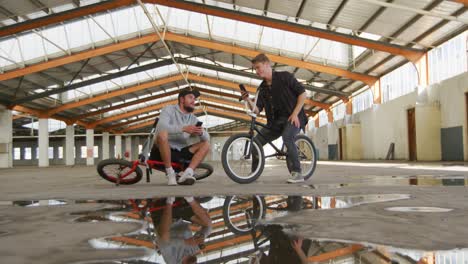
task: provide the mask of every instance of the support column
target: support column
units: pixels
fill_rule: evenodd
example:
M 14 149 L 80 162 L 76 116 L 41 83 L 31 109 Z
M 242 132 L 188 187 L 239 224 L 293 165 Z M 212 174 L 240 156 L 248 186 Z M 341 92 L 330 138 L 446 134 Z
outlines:
M 69 166 L 75 165 L 75 153 L 74 149 L 75 145 L 75 140 L 74 136 L 75 134 L 73 125 L 67 125 L 66 128 L 65 150 L 65 164 Z
M 345 124 L 351 124 L 352 122 L 353 107 L 352 102 L 352 98 L 345 102 L 346 111 L 345 112 Z
M 11 111 L 3 106 L 0 106 L 0 131 L 2 131 L 0 134 L 0 168 L 9 168 L 13 167 L 13 154 L 12 150 L 13 146 L 13 141 L 12 134 L 13 136 L 12 123 L 12 115 Z
M 132 140 L 131 136 L 127 136 L 125 139 L 125 152 L 128 153 L 128 157 L 126 159 L 130 160 L 132 157 Z
M 382 93 L 380 84 L 380 80 L 381 79 L 377 80 L 371 88 L 373 96 L 373 103 L 376 104 L 381 104 L 382 102 Z
M 424 86 L 424 87 L 429 85 L 429 80 L 428 57 L 426 53 L 425 55 L 420 58 L 415 64 L 418 74 L 418 83 L 420 86 Z
M 38 162 L 39 167 L 48 167 L 49 165 L 49 159 L 48 155 L 49 141 L 48 120 L 48 118 L 39 118 L 38 144 L 39 146 L 39 164 Z
M 118 159 L 122 158 L 122 136 L 120 135 L 115 135 L 115 158 L 119 158 Z
M 109 132 L 103 132 L 102 137 L 102 159 L 109 159 Z
M 90 166 L 93 165 L 94 165 L 94 129 L 86 129 L 86 140 L 87 152 L 86 165 Z

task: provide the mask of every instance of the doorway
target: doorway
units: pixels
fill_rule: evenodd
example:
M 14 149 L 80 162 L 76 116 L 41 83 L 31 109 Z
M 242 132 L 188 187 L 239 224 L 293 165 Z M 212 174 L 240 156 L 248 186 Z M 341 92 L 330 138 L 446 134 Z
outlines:
M 407 109 L 408 134 L 409 155 L 409 161 L 413 161 L 417 160 L 416 151 L 416 127 L 415 112 L 415 108 Z

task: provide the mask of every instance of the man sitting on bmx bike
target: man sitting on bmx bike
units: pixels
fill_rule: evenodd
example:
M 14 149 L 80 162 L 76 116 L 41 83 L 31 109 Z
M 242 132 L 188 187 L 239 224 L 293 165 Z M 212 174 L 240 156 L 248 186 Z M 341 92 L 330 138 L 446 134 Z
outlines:
M 304 182 L 304 177 L 302 176 L 298 152 L 295 143 L 296 135 L 305 127 L 307 120 L 303 107 L 306 97 L 305 89 L 290 72 L 273 72 L 269 58 L 264 54 L 258 54 L 252 61 L 253 67 L 259 77 L 263 78 L 263 82 L 260 84 L 258 94 L 256 101 L 250 98 L 247 91 L 242 91 L 242 99 L 246 100 L 250 109 L 257 115 L 265 108 L 268 129 L 262 128 L 261 132 L 264 137 L 256 135 L 255 139 L 263 145 L 276 139 L 281 135 L 287 150 L 287 161 L 291 166 L 291 174 L 288 183 L 297 183 Z
M 164 164 L 168 181 L 168 185 L 191 185 L 197 180 L 193 177 L 194 171 L 210 150 L 209 135 L 203 128 L 200 122 L 194 114 L 196 98 L 201 95 L 198 91 L 187 89 L 183 89 L 178 96 L 178 104 L 164 107 L 161 111 L 155 133 L 156 139 L 150 154 L 150 160 L 162 160 Z M 181 160 L 191 161 L 189 165 L 184 171 L 179 173 L 180 178 L 177 180 L 175 172 L 171 165 L 171 161 L 178 162 Z M 191 145 L 191 137 L 200 137 L 200 142 Z

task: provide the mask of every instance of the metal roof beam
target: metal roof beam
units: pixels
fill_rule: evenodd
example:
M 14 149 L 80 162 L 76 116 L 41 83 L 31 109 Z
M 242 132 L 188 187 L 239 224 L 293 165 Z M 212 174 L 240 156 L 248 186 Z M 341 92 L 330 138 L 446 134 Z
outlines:
M 216 16 L 254 24 L 288 31 L 297 33 L 326 39 L 340 42 L 352 45 L 355 45 L 403 56 L 412 61 L 415 61 L 424 55 L 424 51 L 393 44 L 380 42 L 336 32 L 330 31 L 289 22 L 258 15 L 250 14 L 218 7 L 180 0 L 144 0 L 145 2 L 163 5 L 180 9 Z

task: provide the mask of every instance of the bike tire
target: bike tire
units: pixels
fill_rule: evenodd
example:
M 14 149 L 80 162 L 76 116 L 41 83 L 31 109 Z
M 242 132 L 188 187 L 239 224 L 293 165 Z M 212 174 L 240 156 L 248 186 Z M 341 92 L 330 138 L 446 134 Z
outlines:
M 194 177 L 195 177 L 197 181 L 208 177 L 212 174 L 214 170 L 212 166 L 210 164 L 204 163 L 200 163 L 194 171 Z
M 120 159 L 106 159 L 99 162 L 97 166 L 97 171 L 100 176 L 104 179 L 113 183 L 117 183 L 118 173 L 122 171 L 128 172 L 133 168 L 133 163 L 129 161 Z M 120 180 L 119 184 L 125 185 L 129 185 L 134 184 L 141 180 L 143 174 L 140 168 L 137 165 L 136 169 L 127 176 Z
M 240 235 L 244 235 L 250 233 L 253 228 L 255 228 L 255 224 L 262 219 L 264 219 L 266 214 L 266 203 L 265 198 L 257 195 L 252 195 L 253 199 L 252 218 L 252 222 L 249 227 L 247 223 L 243 226 L 239 226 L 232 222 L 237 218 L 231 217 L 231 203 L 236 196 L 227 196 L 224 201 L 223 208 L 223 219 L 226 226 L 230 231 L 236 234 Z
M 305 141 L 310 147 L 311 153 L 310 153 L 313 157 L 311 168 L 308 169 L 307 172 L 302 171 L 302 175 L 304 178 L 304 180 L 308 180 L 313 174 L 316 168 L 317 158 L 317 154 L 316 149 L 311 139 L 305 135 L 301 134 L 296 136 L 295 143 L 299 141 Z M 287 162 L 286 161 L 289 172 L 291 172 L 291 165 Z M 301 155 L 300 153 L 299 157 Z
M 260 176 L 263 171 L 265 165 L 265 161 L 263 147 L 258 141 L 254 139 L 253 143 L 255 147 L 259 153 L 259 167 L 255 170 L 253 174 L 246 177 L 242 177 L 232 170 L 231 166 L 228 160 L 228 154 L 231 144 L 235 143 L 237 140 L 242 139 L 250 140 L 250 135 L 245 133 L 237 134 L 230 137 L 226 142 L 223 147 L 221 156 L 222 164 L 224 170 L 227 175 L 234 181 L 241 184 L 245 184 L 250 183 L 254 181 Z

